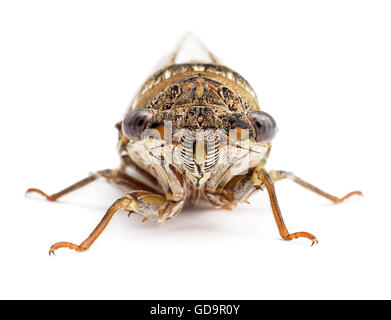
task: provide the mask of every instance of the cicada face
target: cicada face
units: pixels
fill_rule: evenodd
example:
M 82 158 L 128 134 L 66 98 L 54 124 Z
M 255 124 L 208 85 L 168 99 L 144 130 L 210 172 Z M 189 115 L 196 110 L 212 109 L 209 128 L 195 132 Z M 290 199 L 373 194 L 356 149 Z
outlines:
M 211 61 L 212 63 L 191 62 L 180 64 L 173 62 L 159 70 L 145 82 L 124 118 L 122 125 L 122 132 L 128 145 L 126 149 L 130 156 L 144 162 L 159 160 L 162 166 L 172 166 L 180 173 L 184 175 L 189 183 L 198 188 L 203 186 L 216 172 L 223 170 L 229 163 L 231 172 L 240 173 L 265 162 L 271 146 L 270 142 L 276 133 L 276 124 L 273 118 L 265 112 L 260 111 L 255 93 L 247 81 L 233 70 Z

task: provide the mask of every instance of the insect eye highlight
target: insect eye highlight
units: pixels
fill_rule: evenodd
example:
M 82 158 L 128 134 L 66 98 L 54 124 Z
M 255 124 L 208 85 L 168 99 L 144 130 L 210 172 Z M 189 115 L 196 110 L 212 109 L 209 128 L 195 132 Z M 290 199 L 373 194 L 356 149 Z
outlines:
M 142 136 L 144 130 L 147 124 L 152 117 L 153 113 L 151 110 L 143 108 L 144 109 L 135 109 L 129 112 L 125 117 L 122 123 L 122 129 L 123 133 L 128 139 L 133 140 L 140 140 Z
M 248 114 L 248 117 L 254 126 L 256 134 L 256 141 L 258 142 L 271 141 L 274 137 L 277 132 L 277 126 L 275 121 L 273 117 L 267 113 L 262 111 L 253 111 Z

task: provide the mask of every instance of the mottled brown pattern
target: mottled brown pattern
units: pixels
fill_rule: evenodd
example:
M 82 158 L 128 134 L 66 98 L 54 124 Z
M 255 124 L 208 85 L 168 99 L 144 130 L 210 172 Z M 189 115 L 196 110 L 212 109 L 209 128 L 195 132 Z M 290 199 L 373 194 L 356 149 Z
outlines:
M 218 65 L 197 63 L 187 63 L 189 64 L 169 65 L 158 71 L 148 79 L 140 89 L 130 107 L 130 109 L 137 108 L 151 108 L 157 110 L 169 110 L 178 106 L 192 105 L 205 106 L 226 106 L 228 111 L 242 111 L 259 110 L 258 102 L 255 94 L 252 88 L 244 78 L 232 70 L 226 67 Z
M 196 74 L 175 83 L 156 96 L 147 107 L 157 110 L 167 110 L 174 109 L 178 107 L 189 106 L 200 106 L 225 107 L 230 111 L 245 111 L 248 107 L 248 105 L 244 105 L 237 94 L 219 82 L 206 77 L 201 74 Z
M 188 72 L 207 72 L 218 75 L 230 79 L 240 85 L 247 90 L 255 97 L 256 95 L 254 91 L 248 82 L 241 76 L 236 72 L 227 67 L 220 65 L 215 64 L 193 63 L 188 63 L 184 64 L 176 64 L 168 66 L 160 70 L 156 71 L 153 75 L 148 78 L 140 90 L 141 94 L 145 93 L 148 90 L 154 86 L 167 79 L 176 75 Z

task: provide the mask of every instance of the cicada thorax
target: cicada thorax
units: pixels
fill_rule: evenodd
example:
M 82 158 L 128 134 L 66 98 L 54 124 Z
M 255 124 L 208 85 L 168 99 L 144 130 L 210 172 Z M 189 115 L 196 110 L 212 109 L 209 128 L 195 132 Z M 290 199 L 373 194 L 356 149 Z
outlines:
M 129 109 L 138 108 L 151 108 L 157 110 L 168 110 L 180 106 L 190 105 L 209 106 L 222 106 L 233 112 L 244 112 L 250 110 L 259 110 L 259 107 L 255 92 L 247 81 L 236 72 L 229 68 L 221 65 L 214 64 L 198 63 L 193 63 L 175 64 L 167 66 L 153 74 L 143 85 L 137 94 Z

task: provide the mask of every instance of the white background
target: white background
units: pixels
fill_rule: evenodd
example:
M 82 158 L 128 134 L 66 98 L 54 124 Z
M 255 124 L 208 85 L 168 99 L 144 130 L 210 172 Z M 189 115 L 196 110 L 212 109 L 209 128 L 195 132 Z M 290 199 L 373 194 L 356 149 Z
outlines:
M 391 5 L 386 1 L 196 1 L 2 1 L 0 7 L 0 67 L 1 141 L 0 298 L 125 298 L 129 299 L 248 298 L 391 298 L 390 222 L 390 180 L 391 36 Z M 65 197 L 58 203 L 49 203 L 38 197 L 24 197 L 27 187 L 39 187 L 48 192 L 55 192 L 86 176 L 90 171 L 116 167 L 119 162 L 115 147 L 117 136 L 114 124 L 120 120 L 134 93 L 160 60 L 188 30 L 192 30 L 224 63 L 241 73 L 256 89 L 262 109 L 274 115 L 280 130 L 274 142 L 268 168 L 289 170 L 320 187 L 339 196 L 356 189 L 362 190 L 365 196 L 353 198 L 338 206 L 286 180 L 276 186 L 280 203 L 289 231 L 309 231 L 318 237 L 319 245 L 311 248 L 307 240 L 281 241 L 265 193 L 260 193 L 251 199 L 251 205 L 244 204 L 230 212 L 207 207 L 188 209 L 163 226 L 119 213 L 88 252 L 78 253 L 65 249 L 57 251 L 57 257 L 48 257 L 49 246 L 56 241 L 81 242 L 92 230 L 110 205 L 122 192 L 102 180 Z

